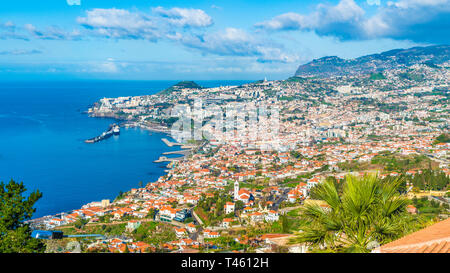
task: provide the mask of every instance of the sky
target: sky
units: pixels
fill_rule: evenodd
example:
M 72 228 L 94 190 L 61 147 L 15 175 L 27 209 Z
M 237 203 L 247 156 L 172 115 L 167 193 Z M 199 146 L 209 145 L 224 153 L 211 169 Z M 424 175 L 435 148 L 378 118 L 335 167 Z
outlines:
M 288 0 L 200 0 L 196 1 L 158 0 L 16 0 L 0 2 L 0 80 L 54 80 L 77 79 L 154 80 L 233 80 L 284 79 L 294 74 L 298 66 L 314 59 L 326 56 L 338 56 L 342 58 L 353 58 L 397 48 L 405 48 L 438 44 L 450 44 L 450 0 L 318 0 L 312 1 Z

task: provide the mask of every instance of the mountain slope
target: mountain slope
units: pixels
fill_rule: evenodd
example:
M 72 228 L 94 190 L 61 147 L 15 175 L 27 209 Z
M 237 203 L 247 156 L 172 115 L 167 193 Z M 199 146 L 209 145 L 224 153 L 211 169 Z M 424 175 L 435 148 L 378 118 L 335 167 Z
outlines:
M 348 75 L 348 74 L 371 73 L 388 69 L 393 69 L 405 67 L 420 63 L 435 64 L 439 64 L 450 60 L 450 45 L 438 45 L 440 46 L 416 47 L 408 49 L 397 49 L 388 51 L 378 54 L 374 54 L 360 57 L 353 59 L 343 59 L 336 56 L 329 56 L 314 60 L 304 65 L 299 66 L 294 76 L 316 76 L 320 77 Z

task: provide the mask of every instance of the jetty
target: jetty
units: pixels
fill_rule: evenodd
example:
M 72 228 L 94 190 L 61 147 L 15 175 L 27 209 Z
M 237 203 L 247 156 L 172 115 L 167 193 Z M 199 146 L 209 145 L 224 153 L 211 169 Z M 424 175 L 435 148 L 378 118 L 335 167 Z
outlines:
M 171 147 L 176 146 L 180 146 L 182 150 L 183 149 L 192 149 L 196 146 L 191 144 L 187 144 L 172 142 L 165 138 L 160 139 L 168 146 Z
M 183 155 L 185 156 L 190 154 L 191 152 L 191 150 L 182 150 L 178 151 L 172 151 L 161 153 L 164 155 L 178 154 Z
M 96 137 L 86 140 L 85 139 L 85 143 L 95 143 L 106 139 L 114 135 L 119 135 L 120 133 L 120 128 L 119 126 L 115 124 L 111 124 L 107 130 L 100 135 Z
M 146 130 L 148 130 L 154 132 L 159 132 L 169 134 L 170 132 L 170 130 L 166 127 L 156 123 L 143 122 L 127 121 L 123 123 L 123 126 L 127 128 L 140 128 Z
M 179 161 L 184 160 L 185 157 L 184 156 L 182 157 L 173 158 L 169 158 L 165 156 L 160 156 L 162 157 L 158 157 L 160 158 L 154 161 L 156 163 L 164 162 L 168 162 Z
M 183 144 L 178 143 L 174 142 L 170 142 L 168 139 L 164 138 L 162 138 L 162 140 L 166 145 L 170 147 L 177 146 L 183 146 Z

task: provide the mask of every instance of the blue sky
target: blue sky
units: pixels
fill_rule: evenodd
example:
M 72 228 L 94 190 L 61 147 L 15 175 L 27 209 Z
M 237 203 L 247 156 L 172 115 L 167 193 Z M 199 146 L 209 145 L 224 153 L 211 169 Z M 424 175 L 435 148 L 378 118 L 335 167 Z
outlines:
M 240 79 L 281 79 L 292 76 L 298 65 L 323 56 L 334 55 L 344 58 L 351 58 L 397 48 L 450 43 L 450 0 L 375 0 L 297 1 L 209 0 L 195 1 L 93 0 L 17 0 L 0 2 L 0 80 L 55 79 L 187 80 Z

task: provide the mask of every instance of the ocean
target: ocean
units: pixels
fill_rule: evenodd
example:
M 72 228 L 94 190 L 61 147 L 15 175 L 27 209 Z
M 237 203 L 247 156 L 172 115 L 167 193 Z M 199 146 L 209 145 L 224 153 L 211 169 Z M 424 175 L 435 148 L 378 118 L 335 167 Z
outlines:
M 104 199 L 114 199 L 120 191 L 124 192 L 138 186 L 140 181 L 144 183 L 153 182 L 163 175 L 167 163 L 153 163 L 163 152 L 177 150 L 177 147 L 168 147 L 160 139 L 168 136 L 162 133 L 151 132 L 135 128 L 126 129 L 122 128 L 120 136 L 115 136 L 95 144 L 85 144 L 84 140 L 98 135 L 108 128 L 115 120 L 89 117 L 84 112 L 95 102 L 104 97 L 134 96 L 152 94 L 171 86 L 178 81 L 57 81 L 53 82 L 37 81 L 35 82 L 0 82 L 0 181 L 7 183 L 11 179 L 24 182 L 28 193 L 37 189 L 43 192 L 43 196 L 36 204 L 34 218 L 80 208 L 83 204 Z M 197 81 L 201 85 L 207 87 L 226 85 L 238 85 L 251 81 Z

